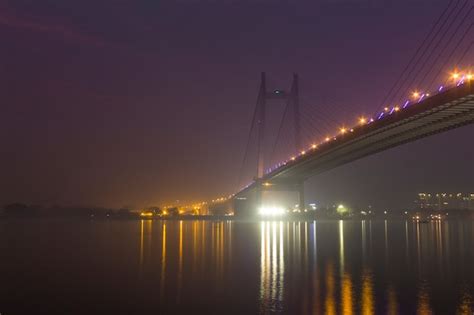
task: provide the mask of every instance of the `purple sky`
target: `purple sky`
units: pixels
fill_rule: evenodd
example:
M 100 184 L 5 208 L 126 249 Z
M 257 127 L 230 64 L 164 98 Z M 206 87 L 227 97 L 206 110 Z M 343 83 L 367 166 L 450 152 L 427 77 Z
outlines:
M 179 200 L 204 200 L 236 192 L 238 175 L 258 89 L 260 71 L 267 71 L 271 87 L 288 87 L 293 71 L 300 74 L 302 102 L 310 106 L 321 106 L 318 100 L 330 98 L 341 123 L 352 124 L 360 114 L 372 114 L 438 16 L 448 4 L 448 0 L 355 0 L 287 1 L 252 0 L 104 1 L 17 0 L 0 2 L 0 83 L 2 94 L 0 122 L 0 203 L 18 201 L 45 204 L 120 206 L 146 206 Z M 339 168 L 308 181 L 307 190 L 308 199 L 321 201 L 344 200 L 358 204 L 370 203 L 383 207 L 410 205 L 417 191 L 474 191 L 474 147 L 472 143 L 473 127 L 469 126 L 391 150 Z

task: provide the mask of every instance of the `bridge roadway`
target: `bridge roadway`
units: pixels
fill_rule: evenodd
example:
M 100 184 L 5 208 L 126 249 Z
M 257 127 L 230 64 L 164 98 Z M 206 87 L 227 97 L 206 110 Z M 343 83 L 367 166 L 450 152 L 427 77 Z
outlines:
M 302 184 L 308 178 L 339 166 L 376 153 L 432 135 L 463 126 L 474 122 L 474 80 L 455 87 L 451 88 L 426 98 L 419 102 L 410 103 L 407 107 L 387 114 L 383 117 L 370 123 L 354 127 L 352 133 L 349 129 L 345 134 L 339 134 L 336 138 L 319 145 L 316 149 L 312 149 L 268 173 L 261 178 L 234 195 L 234 199 L 244 199 L 258 189 L 273 189 L 291 190 L 295 187 L 302 194 Z M 300 195 L 300 200 L 305 198 Z

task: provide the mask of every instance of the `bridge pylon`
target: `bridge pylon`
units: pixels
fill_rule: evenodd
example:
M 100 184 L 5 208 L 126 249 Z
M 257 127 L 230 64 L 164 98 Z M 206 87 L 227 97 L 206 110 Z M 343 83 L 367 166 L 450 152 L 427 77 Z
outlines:
M 264 153 L 265 133 L 265 126 L 268 102 L 276 100 L 285 101 L 287 107 L 292 109 L 295 149 L 298 153 L 301 149 L 301 127 L 299 101 L 299 82 L 297 73 L 293 74 L 292 84 L 289 91 L 280 89 L 277 89 L 269 91 L 266 84 L 266 76 L 265 72 L 262 72 L 256 108 L 257 110 L 256 114 L 258 127 L 257 144 L 257 173 L 255 179 L 257 183 L 256 196 L 256 203 L 257 207 L 260 207 L 262 202 L 262 195 L 265 188 L 262 179 L 264 177 L 265 159 Z M 304 194 L 300 188 L 300 203 L 304 198 Z
M 264 157 L 265 129 L 266 114 L 267 108 L 267 102 L 275 100 L 281 100 L 286 101 L 286 104 L 292 108 L 294 128 L 294 139 L 296 152 L 298 152 L 302 149 L 301 142 L 301 128 L 299 102 L 299 92 L 298 75 L 293 73 L 293 78 L 290 90 L 288 91 L 280 89 L 276 89 L 271 91 L 267 91 L 266 78 L 266 73 L 262 71 L 259 92 L 257 99 L 257 123 L 258 127 L 257 148 L 257 154 L 258 158 L 256 179 L 261 179 L 264 175 L 265 160 Z

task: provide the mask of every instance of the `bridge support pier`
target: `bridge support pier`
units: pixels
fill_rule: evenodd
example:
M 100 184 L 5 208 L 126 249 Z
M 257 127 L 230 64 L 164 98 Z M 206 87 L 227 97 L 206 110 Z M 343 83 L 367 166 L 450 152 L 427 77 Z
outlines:
M 299 207 L 300 211 L 304 211 L 306 209 L 305 202 L 304 186 L 304 182 L 302 182 L 298 185 L 299 201 Z
M 255 211 L 256 209 L 257 213 L 262 206 L 263 194 L 263 190 L 264 190 L 262 185 L 258 185 L 257 189 L 256 190 L 255 207 L 256 207 Z

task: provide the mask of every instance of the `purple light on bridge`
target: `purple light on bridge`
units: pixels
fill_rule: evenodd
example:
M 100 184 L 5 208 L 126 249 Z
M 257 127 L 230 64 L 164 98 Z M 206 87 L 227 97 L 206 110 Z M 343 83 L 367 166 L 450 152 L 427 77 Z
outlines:
M 384 112 L 383 112 L 381 113 L 380 113 L 377 119 L 379 120 L 380 119 L 384 116 Z
M 418 101 L 419 102 L 424 98 L 426 94 L 422 94 Z
M 441 92 L 443 90 L 444 86 L 442 85 L 438 88 L 438 92 Z
M 405 108 L 409 105 L 410 101 L 408 100 L 407 99 L 402 108 Z
M 395 107 L 394 107 L 390 110 L 389 115 L 390 115 L 395 111 Z

